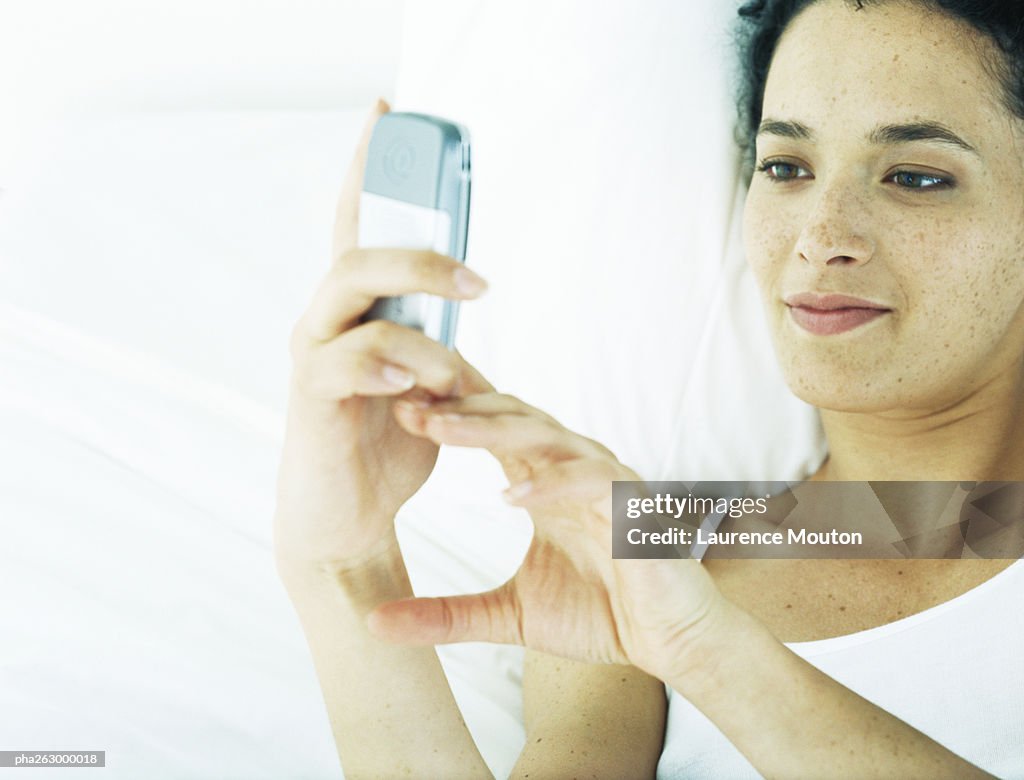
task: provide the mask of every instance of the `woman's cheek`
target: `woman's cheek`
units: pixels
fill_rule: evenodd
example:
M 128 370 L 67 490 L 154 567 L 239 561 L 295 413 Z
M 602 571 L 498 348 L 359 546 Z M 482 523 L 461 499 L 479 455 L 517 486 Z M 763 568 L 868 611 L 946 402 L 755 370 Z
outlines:
M 1021 261 L 1012 262 L 1007 248 L 986 236 L 978 235 L 962 243 L 948 263 L 957 273 L 944 275 L 938 279 L 946 290 L 946 316 L 967 328 L 967 332 L 988 341 L 996 339 L 1007 328 L 1019 305 L 1022 291 Z M 992 225 L 993 235 L 998 235 L 998 226 Z
M 931 270 L 920 268 L 916 311 L 918 343 L 930 345 L 932 354 L 928 362 L 936 377 L 951 381 L 962 391 L 993 371 L 1000 370 L 1004 355 L 1018 353 L 1024 348 L 1024 322 L 1021 303 L 1024 292 L 1024 262 L 1008 262 L 1007 248 L 979 233 L 951 246 L 940 241 L 930 245 L 932 252 L 925 254 L 934 262 Z M 941 239 L 942 231 L 936 231 L 936 238 Z
M 773 292 L 773 287 L 788 255 L 787 246 L 792 246 L 794 242 L 788 240 L 789 234 L 778 212 L 771 216 L 762 199 L 753 188 L 747 198 L 744 213 L 743 232 L 746 260 L 759 285 L 763 296 L 769 298 Z

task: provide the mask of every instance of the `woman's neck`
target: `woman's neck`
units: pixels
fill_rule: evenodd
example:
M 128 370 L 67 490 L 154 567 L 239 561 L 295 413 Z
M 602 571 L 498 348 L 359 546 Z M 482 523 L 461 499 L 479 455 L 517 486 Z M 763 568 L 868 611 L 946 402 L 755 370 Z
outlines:
M 821 410 L 822 421 L 829 443 L 830 456 L 814 478 L 818 480 L 963 481 L 1024 481 L 1024 388 L 1020 363 L 1015 369 L 996 377 L 969 396 L 949 407 L 934 411 L 915 413 L 855 413 Z

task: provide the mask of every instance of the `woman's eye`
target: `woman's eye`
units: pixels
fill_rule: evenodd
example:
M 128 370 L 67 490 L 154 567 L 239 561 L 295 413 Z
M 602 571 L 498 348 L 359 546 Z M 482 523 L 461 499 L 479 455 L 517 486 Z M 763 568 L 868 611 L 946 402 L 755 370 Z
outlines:
M 906 171 L 899 171 L 889 177 L 888 181 L 893 181 L 901 187 L 909 189 L 927 190 L 934 189 L 943 189 L 951 186 L 951 180 L 942 177 L 925 174 Z
M 921 191 L 947 189 L 954 185 L 953 179 L 946 177 L 909 171 L 898 171 L 886 177 L 885 181 L 894 183 L 901 188 Z M 807 169 L 803 168 L 797 164 L 783 160 L 769 160 L 759 162 L 757 170 L 763 174 L 773 183 L 779 183 L 809 178 L 813 178 Z
M 765 160 L 760 163 L 757 170 L 767 176 L 768 179 L 774 182 L 789 181 L 805 177 L 800 176 L 799 172 L 807 173 L 806 170 L 795 164 L 783 161 L 773 160 Z

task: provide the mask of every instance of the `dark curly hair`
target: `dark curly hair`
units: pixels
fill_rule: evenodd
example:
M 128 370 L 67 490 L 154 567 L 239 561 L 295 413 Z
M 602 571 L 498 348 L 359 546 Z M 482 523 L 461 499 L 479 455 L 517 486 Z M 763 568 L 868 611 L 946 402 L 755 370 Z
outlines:
M 744 153 L 748 171 L 753 166 L 755 136 L 761 120 L 764 91 L 770 65 L 778 42 L 789 23 L 803 10 L 819 0 L 754 0 L 741 5 L 735 34 L 740 59 L 739 64 L 738 120 L 736 139 Z M 910 0 L 968 24 L 996 44 L 1002 56 L 993 57 L 979 52 L 993 77 L 1002 85 L 1004 103 L 1010 112 L 1024 120 L 1024 2 L 1020 0 Z M 892 0 L 844 0 L 857 10 Z

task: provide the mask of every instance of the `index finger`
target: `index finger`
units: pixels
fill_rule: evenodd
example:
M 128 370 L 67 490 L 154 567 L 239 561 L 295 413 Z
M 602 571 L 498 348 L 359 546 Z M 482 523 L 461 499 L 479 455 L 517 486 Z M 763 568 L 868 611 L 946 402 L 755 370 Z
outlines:
M 348 169 L 336 207 L 332 246 L 332 263 L 337 261 L 344 253 L 357 245 L 360 195 L 363 185 L 368 148 L 376 122 L 383 114 L 390 111 L 390 106 L 382 99 L 378 98 L 365 123 L 360 140 Z

